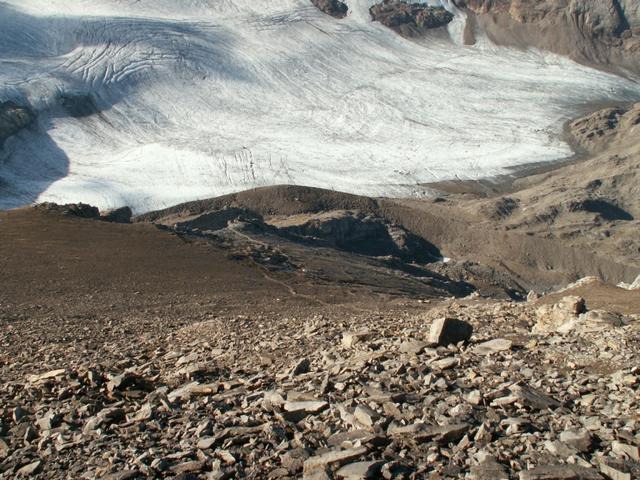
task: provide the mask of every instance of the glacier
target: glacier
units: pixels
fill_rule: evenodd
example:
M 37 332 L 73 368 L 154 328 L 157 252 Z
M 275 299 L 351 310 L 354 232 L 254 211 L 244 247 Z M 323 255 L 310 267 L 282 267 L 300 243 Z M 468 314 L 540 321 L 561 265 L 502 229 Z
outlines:
M 460 44 L 465 17 L 458 11 L 447 38 L 441 35 L 411 41 L 370 20 L 368 10 L 372 0 L 349 0 L 350 14 L 340 21 L 319 12 L 309 0 L 7 0 L 0 2 L 0 101 L 28 105 L 39 114 L 36 123 L 8 139 L 0 153 L 0 209 L 6 209 L 43 201 L 90 203 L 104 209 L 128 205 L 138 213 L 179 203 L 267 185 L 298 184 L 373 196 L 428 196 L 427 183 L 453 179 L 476 179 L 505 174 L 518 166 L 567 158 L 573 153 L 562 135 L 564 123 L 594 104 L 640 100 L 640 85 L 635 81 L 585 67 L 558 56 L 534 50 L 523 51 L 495 46 L 485 40 L 471 47 Z

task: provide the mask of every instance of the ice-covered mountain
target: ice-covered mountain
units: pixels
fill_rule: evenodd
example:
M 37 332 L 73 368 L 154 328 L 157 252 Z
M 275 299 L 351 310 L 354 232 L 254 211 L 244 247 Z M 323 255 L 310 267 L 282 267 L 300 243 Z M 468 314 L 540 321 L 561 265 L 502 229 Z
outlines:
M 7 139 L 0 151 L 0 209 L 40 201 L 83 201 L 105 208 L 128 204 L 139 212 L 258 186 L 285 183 L 323 187 L 361 194 L 390 196 L 423 194 L 422 183 L 455 178 L 475 178 L 504 173 L 512 166 L 563 158 L 572 152 L 561 136 L 563 123 L 591 103 L 640 99 L 639 83 L 594 70 L 552 54 L 496 47 L 482 38 L 472 47 L 461 45 L 465 15 L 446 2 L 456 19 L 448 26 L 450 38 L 440 35 L 408 40 L 370 19 L 371 0 L 350 0 L 348 16 L 338 20 L 319 11 L 309 0 L 11 0 L 0 2 L 0 105 L 26 108 L 36 120 Z

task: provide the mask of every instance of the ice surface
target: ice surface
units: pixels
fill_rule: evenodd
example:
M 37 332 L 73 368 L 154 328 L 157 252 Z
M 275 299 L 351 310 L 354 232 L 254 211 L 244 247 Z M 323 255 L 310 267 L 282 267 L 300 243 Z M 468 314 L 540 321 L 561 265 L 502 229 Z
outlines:
M 127 204 L 140 212 L 198 198 L 214 196 L 253 187 L 283 183 L 315 186 L 368 195 L 392 196 L 424 194 L 423 183 L 456 178 L 471 179 L 505 173 L 509 167 L 567 157 L 572 152 L 561 136 L 563 122 L 577 115 L 581 106 L 592 102 L 640 99 L 639 84 L 581 66 L 551 54 L 494 47 L 485 42 L 480 47 L 463 47 L 458 43 L 463 18 L 458 17 L 451 27 L 453 40 L 438 38 L 410 41 L 369 20 L 370 0 L 350 0 L 351 14 L 341 22 L 321 13 L 307 0 L 11 0 L 0 3 L 0 99 L 28 102 L 40 112 L 38 123 L 8 140 L 0 157 L 0 209 L 41 201 L 82 201 L 106 208 Z

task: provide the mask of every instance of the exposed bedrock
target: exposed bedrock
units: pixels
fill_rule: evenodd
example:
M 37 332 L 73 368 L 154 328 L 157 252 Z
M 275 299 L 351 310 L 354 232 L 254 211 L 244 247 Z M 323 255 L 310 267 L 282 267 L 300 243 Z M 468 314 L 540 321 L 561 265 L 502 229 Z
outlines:
M 442 7 L 432 7 L 422 4 L 410 4 L 405 2 L 389 0 L 383 2 L 375 5 L 370 8 L 370 13 L 373 20 L 379 22 L 388 27 L 393 29 L 404 36 L 413 37 L 422 35 L 429 30 L 445 26 L 453 20 L 453 15 Z
M 4 103 L 0 103 L 0 147 L 2 147 L 5 141 L 11 136 L 33 123 L 36 117 L 34 113 L 29 109 L 11 102 L 6 102 Z
M 314 5 L 320 10 L 325 13 L 339 19 L 344 18 L 347 14 L 348 10 L 348 6 L 344 3 L 338 0 L 311 0 Z
M 277 216 L 265 220 L 261 214 L 246 208 L 230 207 L 226 206 L 220 209 L 210 210 L 203 213 L 184 217 L 166 216 L 159 223 L 172 226 L 178 231 L 197 232 L 213 232 L 222 230 L 233 224 L 251 224 L 253 230 L 276 235 L 295 241 L 317 246 L 327 247 L 368 256 L 392 256 L 408 262 L 428 263 L 440 259 L 439 250 L 424 239 L 409 232 L 399 225 L 388 222 L 378 216 L 356 210 L 334 210 L 317 213 Z
M 635 0 L 542 0 L 538 1 L 520 0 L 457 0 L 458 8 L 466 9 L 471 18 L 468 27 L 487 34 L 495 43 L 523 47 L 532 46 L 568 56 L 578 61 L 603 67 L 620 68 L 640 73 L 640 4 Z M 465 39 L 472 43 L 475 36 L 469 32 Z

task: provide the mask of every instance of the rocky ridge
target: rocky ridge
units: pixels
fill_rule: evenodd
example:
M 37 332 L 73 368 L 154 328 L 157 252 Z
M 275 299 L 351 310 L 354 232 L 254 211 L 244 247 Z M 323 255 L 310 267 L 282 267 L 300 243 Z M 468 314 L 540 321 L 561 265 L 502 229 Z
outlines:
M 384 2 L 373 5 L 370 9 L 370 14 L 372 19 L 396 31 L 404 36 L 411 37 L 424 35 L 427 31 L 445 26 L 453 20 L 453 15 L 442 7 L 433 7 L 423 4 L 415 3 L 411 4 L 403 1 L 385 0 Z

